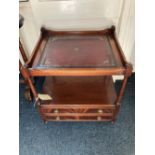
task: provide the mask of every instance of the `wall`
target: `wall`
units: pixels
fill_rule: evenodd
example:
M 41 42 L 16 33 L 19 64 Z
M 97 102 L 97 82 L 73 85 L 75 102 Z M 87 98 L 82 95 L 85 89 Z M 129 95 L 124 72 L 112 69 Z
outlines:
M 134 0 L 124 0 L 122 6 L 122 11 L 120 15 L 120 19 L 119 26 L 118 35 L 121 46 L 126 56 L 127 60 L 133 64 L 134 67 L 135 65 L 135 17 L 135 5 Z M 135 67 L 134 68 L 135 70 Z
M 19 12 L 25 17 L 25 22 L 24 26 L 20 31 L 20 36 L 24 43 L 29 55 L 30 55 L 36 42 L 38 36 L 40 31 L 39 30 L 42 25 L 45 25 L 53 29 L 100 29 L 104 27 L 104 18 L 108 18 L 110 20 L 117 26 L 120 14 L 122 0 L 116 0 L 111 3 L 111 1 L 107 0 L 72 0 L 62 1 L 60 0 L 40 2 L 39 0 L 30 0 L 30 2 L 24 3 L 20 3 L 20 8 Z
M 27 55 L 30 56 L 31 53 L 36 43 L 39 36 L 36 23 L 33 14 L 31 6 L 32 5 L 28 2 L 21 2 L 20 5 L 19 11 L 22 16 L 23 14 L 25 21 L 24 19 L 24 24 L 22 28 L 20 29 L 19 33 L 22 44 L 23 45 Z
M 95 23 L 96 20 L 99 19 L 103 22 L 103 18 L 106 17 L 111 20 L 115 23 L 117 24 L 119 17 L 121 8 L 120 10 L 122 0 L 116 0 L 111 3 L 111 1 L 107 0 L 81 0 L 55 1 L 50 1 L 40 2 L 37 0 L 31 0 L 32 9 L 38 26 L 39 27 L 44 24 L 48 25 L 50 27 L 58 29 L 64 29 L 81 28 L 82 26 L 89 28 L 95 28 L 98 26 Z M 93 21 L 94 19 L 95 21 L 90 24 L 89 25 L 89 21 Z M 100 26 L 101 24 L 100 22 L 98 25 Z
M 24 3 L 20 3 L 20 12 L 25 18 L 25 22 L 24 26 L 20 31 L 20 35 L 28 55 L 30 55 L 33 49 L 39 35 L 40 31 L 40 27 L 43 25 L 52 29 L 75 30 L 80 30 L 82 29 L 87 30 L 102 29 L 113 23 L 117 29 L 118 36 L 124 51 L 129 61 L 133 61 L 134 53 L 133 47 L 131 39 L 134 36 L 130 36 L 131 32 L 130 26 L 132 25 L 132 15 L 129 21 L 127 28 L 126 25 L 126 19 L 129 19 L 125 16 L 130 12 L 131 15 L 134 10 L 129 11 L 128 6 L 129 3 L 126 3 L 122 0 L 108 1 L 110 0 L 58 0 L 48 1 L 42 2 L 38 0 L 30 0 L 30 2 Z M 105 22 L 107 18 L 111 23 Z M 128 9 L 125 13 L 124 9 Z M 126 28 L 123 32 L 123 28 Z M 130 0 L 133 1 L 135 0 Z

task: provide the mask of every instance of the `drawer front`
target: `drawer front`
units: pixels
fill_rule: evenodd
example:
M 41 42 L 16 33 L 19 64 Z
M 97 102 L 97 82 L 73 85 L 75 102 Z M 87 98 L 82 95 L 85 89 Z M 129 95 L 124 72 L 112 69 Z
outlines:
M 41 105 L 38 109 L 41 116 L 43 120 L 50 121 L 109 121 L 113 120 L 115 110 L 115 106 L 91 105 L 68 105 L 70 106 L 62 105 L 53 105 L 55 106 L 49 105 Z

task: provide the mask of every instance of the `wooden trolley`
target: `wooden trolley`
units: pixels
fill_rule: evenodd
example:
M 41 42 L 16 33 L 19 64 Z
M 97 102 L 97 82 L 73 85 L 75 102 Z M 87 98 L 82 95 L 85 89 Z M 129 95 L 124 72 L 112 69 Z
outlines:
M 97 31 L 85 31 L 81 32 L 69 31 L 51 31 L 41 27 L 41 36 L 29 60 L 25 64 L 20 66 L 20 70 L 30 87 L 36 103 L 36 105 L 41 117 L 45 122 L 50 121 L 115 121 L 117 115 L 119 111 L 121 103 L 121 99 L 128 79 L 132 72 L 132 66 L 126 60 L 115 34 L 115 28 L 113 25 L 111 28 Z M 37 92 L 34 84 L 32 81 L 32 77 L 39 77 L 44 75 L 45 79 L 42 89 L 42 95 L 47 96 L 42 99 Z M 124 79 L 118 95 L 116 94 L 112 75 L 124 75 Z M 46 99 L 48 95 L 50 98 Z

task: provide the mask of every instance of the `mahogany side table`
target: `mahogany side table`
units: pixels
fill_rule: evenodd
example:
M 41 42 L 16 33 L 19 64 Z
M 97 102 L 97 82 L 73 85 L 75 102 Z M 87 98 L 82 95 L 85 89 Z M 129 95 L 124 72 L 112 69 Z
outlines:
M 29 60 L 21 69 L 25 78 L 28 82 L 34 97 L 36 105 L 41 117 L 45 122 L 50 121 L 115 121 L 121 105 L 121 100 L 128 78 L 132 72 L 132 66 L 126 60 L 115 34 L 115 28 L 113 25 L 112 27 L 104 30 L 94 31 L 82 31 L 78 32 L 72 31 L 53 31 L 45 28 L 41 28 L 41 36 Z M 32 81 L 32 77 L 39 77 L 41 76 L 46 77 L 42 87 L 42 98 L 38 93 Z M 112 76 L 115 75 L 124 75 L 124 79 L 118 95 L 116 93 Z

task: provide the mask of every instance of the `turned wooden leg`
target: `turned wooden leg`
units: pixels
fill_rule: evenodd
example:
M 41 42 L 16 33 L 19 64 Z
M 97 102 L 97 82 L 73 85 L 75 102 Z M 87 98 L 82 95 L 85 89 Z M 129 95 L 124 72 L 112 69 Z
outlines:
M 114 112 L 113 119 L 112 121 L 115 122 L 117 115 L 119 111 L 120 107 L 121 104 L 120 104 L 125 88 L 125 87 L 127 83 L 128 76 L 125 76 L 123 81 L 122 84 L 121 88 L 117 97 L 117 98 L 115 102 L 116 108 Z

